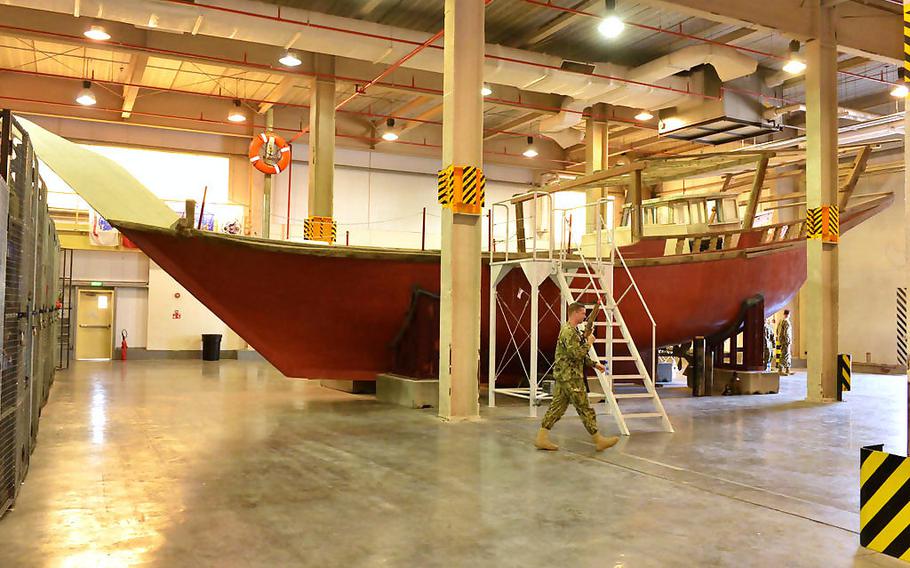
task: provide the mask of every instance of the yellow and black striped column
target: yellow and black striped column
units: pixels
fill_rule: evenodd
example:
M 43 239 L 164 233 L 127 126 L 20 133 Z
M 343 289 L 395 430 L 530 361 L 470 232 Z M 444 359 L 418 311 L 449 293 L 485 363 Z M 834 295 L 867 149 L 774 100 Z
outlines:
M 438 171 L 438 202 L 444 207 L 450 208 L 455 213 L 479 215 L 485 203 L 485 194 L 486 180 L 481 168 L 472 166 L 457 166 L 452 165 Z
M 907 322 L 907 288 L 903 287 L 898 287 L 896 301 L 896 341 L 897 363 L 904 369 L 908 368 Z
M 883 445 L 862 447 L 860 457 L 860 544 L 865 547 L 904 560 L 910 560 L 910 459 L 882 451 Z
M 806 234 L 808 239 L 820 239 L 823 243 L 834 244 L 838 243 L 840 231 L 839 226 L 839 207 L 835 205 L 824 205 L 817 208 L 808 208 L 806 225 L 807 229 Z
M 851 390 L 852 376 L 852 358 L 850 354 L 839 354 L 837 364 L 837 401 L 843 401 L 843 392 Z

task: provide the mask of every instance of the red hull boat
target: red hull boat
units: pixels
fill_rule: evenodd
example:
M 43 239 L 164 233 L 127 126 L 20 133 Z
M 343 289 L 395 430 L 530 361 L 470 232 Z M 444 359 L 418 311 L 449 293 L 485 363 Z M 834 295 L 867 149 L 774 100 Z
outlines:
M 439 253 L 285 243 L 182 229 L 165 229 L 133 223 L 112 221 L 124 234 L 286 376 L 313 379 L 372 380 L 395 367 L 395 352 L 389 348 L 409 314 L 414 289 L 439 293 Z M 805 233 L 802 220 L 791 223 L 681 239 L 687 240 L 696 254 L 664 254 L 672 237 L 649 237 L 621 250 L 657 324 L 657 346 L 680 344 L 696 336 L 709 336 L 731 325 L 745 299 L 762 294 L 767 316 L 787 305 L 806 279 Z M 888 207 L 894 197 L 881 196 L 849 208 L 840 217 L 843 232 Z M 521 271 L 512 270 L 498 289 L 513 314 L 521 314 L 528 298 L 518 290 L 528 288 Z M 651 326 L 643 312 L 624 307 L 624 317 L 637 344 L 647 346 L 651 344 Z M 554 317 L 552 325 L 540 327 L 540 348 L 554 344 L 558 325 Z M 553 306 L 560 296 L 555 284 L 548 280 L 541 288 L 541 302 Z M 488 306 L 489 279 L 488 260 L 483 260 L 482 306 Z M 629 283 L 624 269 L 614 270 L 615 288 L 622 291 Z M 497 345 L 508 345 L 508 331 L 500 325 Z M 482 332 L 481 356 L 487 355 L 486 324 Z

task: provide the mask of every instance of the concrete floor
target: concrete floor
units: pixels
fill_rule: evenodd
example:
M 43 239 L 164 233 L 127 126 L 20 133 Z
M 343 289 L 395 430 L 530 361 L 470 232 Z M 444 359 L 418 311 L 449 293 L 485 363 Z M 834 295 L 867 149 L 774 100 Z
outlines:
M 79 363 L 58 377 L 42 419 L 38 446 L 15 510 L 0 521 L 0 567 L 166 566 L 271 567 L 298 566 L 585 566 L 612 567 L 725 566 L 886 567 L 906 564 L 858 547 L 858 450 L 862 444 L 883 442 L 896 453 L 905 445 L 904 378 L 859 375 L 846 404 L 814 405 L 799 402 L 806 390 L 803 375 L 785 379 L 780 395 L 695 399 L 665 395 L 665 402 L 678 433 L 639 432 L 604 454 L 596 455 L 577 418 L 567 416 L 554 430 L 561 452 L 541 453 L 529 445 L 538 423 L 526 418 L 527 407 L 506 401 L 496 409 L 483 408 L 483 422 L 443 424 L 430 412 L 385 406 L 368 397 L 337 393 L 308 382 L 283 379 L 264 362 L 133 361 L 121 363 Z M 602 415 L 604 430 L 613 429 Z

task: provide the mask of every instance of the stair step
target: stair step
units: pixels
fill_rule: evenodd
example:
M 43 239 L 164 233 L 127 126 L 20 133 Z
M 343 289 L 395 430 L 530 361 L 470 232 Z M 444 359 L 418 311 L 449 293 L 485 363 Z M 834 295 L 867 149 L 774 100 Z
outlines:
M 617 327 L 621 325 L 616 321 L 612 322 L 601 322 L 597 321 L 592 324 L 595 326 L 610 326 Z
M 639 399 L 652 398 L 653 395 L 649 393 L 614 393 L 614 398 L 619 399 Z
M 614 361 L 635 361 L 636 359 L 635 357 L 629 356 L 616 356 L 612 357 L 613 362 Z
M 625 418 L 662 418 L 665 416 L 658 412 L 646 412 L 644 413 L 624 413 L 623 416 Z
M 612 341 L 613 344 L 626 344 L 629 342 L 623 338 L 613 338 Z M 594 342 L 596 344 L 605 344 L 611 341 L 605 338 L 596 338 Z M 614 360 L 620 360 L 620 357 L 614 357 Z
M 625 380 L 632 379 L 644 379 L 645 376 L 638 374 L 633 374 L 631 375 L 609 375 L 607 376 L 613 379 Z

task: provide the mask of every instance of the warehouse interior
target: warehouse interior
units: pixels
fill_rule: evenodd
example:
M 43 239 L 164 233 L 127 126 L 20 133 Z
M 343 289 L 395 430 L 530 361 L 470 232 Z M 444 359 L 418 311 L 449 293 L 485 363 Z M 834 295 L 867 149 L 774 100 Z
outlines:
M 0 4 L 0 188 L 3 356 L 0 372 L 0 566 L 537 566 L 901 566 L 910 560 L 910 391 L 907 326 L 909 184 L 904 174 L 910 63 L 904 63 L 909 5 L 890 0 L 520 0 L 6 0 Z

